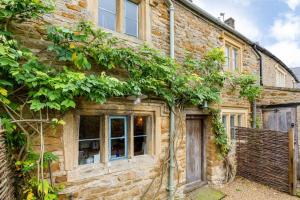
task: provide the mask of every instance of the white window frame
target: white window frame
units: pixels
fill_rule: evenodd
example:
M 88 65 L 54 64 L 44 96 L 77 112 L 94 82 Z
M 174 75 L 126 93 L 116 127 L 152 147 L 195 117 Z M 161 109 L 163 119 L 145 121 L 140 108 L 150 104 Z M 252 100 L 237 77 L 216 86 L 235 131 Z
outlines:
M 226 125 L 224 126 L 227 136 L 228 140 L 231 141 L 232 139 L 231 137 L 233 133 L 231 133 L 231 116 L 234 115 L 234 122 L 235 126 L 238 126 L 238 116 L 241 115 L 242 117 L 242 127 L 247 127 L 248 125 L 248 113 L 249 113 L 248 109 L 244 108 L 225 108 L 221 109 L 221 119 L 223 123 L 223 116 L 226 116 Z
M 276 75 L 275 86 L 278 87 L 286 87 L 286 78 L 287 74 L 284 70 L 280 69 L 280 68 L 276 63 L 275 68 L 275 77 Z

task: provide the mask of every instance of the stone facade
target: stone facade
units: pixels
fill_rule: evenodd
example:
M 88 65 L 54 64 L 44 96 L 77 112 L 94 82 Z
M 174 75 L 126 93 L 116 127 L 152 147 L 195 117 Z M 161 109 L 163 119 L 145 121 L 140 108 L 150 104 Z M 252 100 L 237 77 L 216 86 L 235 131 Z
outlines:
M 54 183 L 63 183 L 66 189 L 61 194 L 60 199 L 105 199 L 138 199 L 150 188 L 145 198 L 150 200 L 156 192 L 158 199 L 167 199 L 167 178 L 168 172 L 162 164 L 168 155 L 169 137 L 169 129 L 168 108 L 161 102 L 145 102 L 138 106 L 123 100 L 115 100 L 102 105 L 94 105 L 84 104 L 75 111 L 66 115 L 65 118 L 68 123 L 54 131 L 50 129 L 45 138 L 46 151 L 51 151 L 59 156 L 59 162 L 52 165 Z M 151 112 L 155 117 L 155 128 L 152 154 L 126 160 L 110 162 L 106 160 L 100 165 L 79 166 L 73 163 L 78 159 L 76 151 L 77 134 L 70 121 L 78 110 L 93 111 L 104 114 L 109 112 L 120 113 L 128 113 L 144 111 Z M 175 0 L 175 56 L 177 61 L 182 62 L 186 53 L 191 53 L 196 57 L 200 58 L 209 50 L 216 47 L 223 47 L 226 39 L 234 40 L 242 46 L 242 70 L 259 75 L 259 65 L 258 58 L 251 46 L 236 36 L 202 16 L 190 10 L 179 2 Z M 211 184 L 221 184 L 224 179 L 223 161 L 219 159 L 214 141 L 214 136 L 211 126 L 211 117 L 204 111 L 197 108 L 189 108 L 184 110 L 181 117 L 177 116 L 177 127 L 178 132 L 176 144 L 177 149 L 176 154 L 177 161 L 176 172 L 177 195 L 180 199 L 184 198 L 184 193 L 186 181 L 186 147 L 185 118 L 187 114 L 200 115 L 205 115 L 206 127 L 205 125 L 206 179 Z M 151 33 L 147 43 L 167 54 L 169 53 L 169 18 L 168 9 L 164 0 L 145 0 L 150 7 Z M 92 20 L 92 15 L 90 9 L 91 0 L 56 0 L 57 10 L 43 18 L 49 23 L 71 26 L 82 19 Z M 44 30 L 40 29 L 41 21 L 34 24 L 16 25 L 15 29 L 24 45 L 36 50 L 44 48 L 47 44 L 43 37 Z M 277 88 L 269 89 L 265 88 L 261 103 L 273 104 L 284 102 L 288 99 L 292 102 L 300 96 L 298 91 L 284 91 Z M 251 110 L 250 104 L 245 100 L 239 98 L 238 94 L 227 88 L 222 93 L 222 103 L 219 108 L 237 108 Z M 276 61 L 264 54 L 264 81 L 267 85 L 274 86 L 273 80 L 274 68 Z M 116 36 L 126 40 L 129 45 L 138 45 L 143 43 L 144 41 L 118 33 L 112 33 Z M 287 72 L 287 87 L 291 87 L 294 80 L 291 75 Z M 275 99 L 273 95 L 281 97 Z M 161 182 L 162 186 L 157 190 Z
M 276 67 L 278 68 L 287 74 L 285 82 L 286 87 L 289 88 L 294 88 L 296 87 L 296 83 L 293 77 L 290 75 L 289 74 L 285 68 L 273 59 L 264 54 L 262 54 L 263 64 L 263 85 L 266 86 L 271 86 L 275 87 L 276 85 Z

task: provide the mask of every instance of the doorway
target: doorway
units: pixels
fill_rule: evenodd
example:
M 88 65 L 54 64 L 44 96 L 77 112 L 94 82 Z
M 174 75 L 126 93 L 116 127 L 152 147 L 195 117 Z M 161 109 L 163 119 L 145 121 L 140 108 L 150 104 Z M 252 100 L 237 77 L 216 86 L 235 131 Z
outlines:
M 204 132 L 204 118 L 203 116 L 187 115 L 186 120 L 186 175 L 186 180 L 187 184 L 193 184 L 191 185 L 202 183 L 206 180 L 205 176 L 204 165 L 205 167 L 205 163 Z

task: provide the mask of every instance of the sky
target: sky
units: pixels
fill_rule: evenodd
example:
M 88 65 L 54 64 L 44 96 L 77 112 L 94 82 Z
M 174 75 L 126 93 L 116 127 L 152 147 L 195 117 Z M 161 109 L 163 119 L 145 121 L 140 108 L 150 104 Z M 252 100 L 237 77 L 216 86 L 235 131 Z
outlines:
M 262 46 L 266 48 L 279 58 L 291 68 L 296 67 L 300 67 L 300 0 L 193 0 L 194 3 L 214 16 L 219 17 L 221 13 L 225 13 L 225 18 L 233 17 L 235 21 L 236 30 L 246 36 L 254 42 L 258 42 Z

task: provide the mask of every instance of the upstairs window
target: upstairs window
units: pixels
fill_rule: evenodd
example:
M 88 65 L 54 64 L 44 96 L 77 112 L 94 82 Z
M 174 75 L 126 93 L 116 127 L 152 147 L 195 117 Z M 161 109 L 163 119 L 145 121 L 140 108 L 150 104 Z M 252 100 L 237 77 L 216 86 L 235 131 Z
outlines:
M 286 86 L 285 82 L 286 84 L 286 73 L 277 66 L 276 67 L 276 73 L 275 71 L 276 75 L 276 87 L 284 87 Z
M 240 48 L 229 43 L 226 43 L 225 48 L 225 70 L 228 71 L 240 71 L 241 67 L 241 52 Z
M 125 29 L 125 33 L 132 36 L 137 37 L 138 37 L 138 22 L 139 6 L 138 4 L 133 2 L 129 0 L 125 0 L 125 18 L 124 23 Z
M 148 4 L 147 6 L 148 1 L 144 0 L 97 0 L 93 1 L 88 1 L 88 8 L 91 12 L 91 16 L 96 24 L 101 27 L 107 29 L 121 33 L 144 40 L 148 39 L 148 38 L 151 33 L 149 25 L 150 25 L 150 9 Z M 96 5 L 96 9 L 94 8 Z
M 117 7 L 116 0 L 100 0 L 99 5 L 99 21 L 98 19 L 99 26 L 115 31 L 116 29 L 116 13 Z

